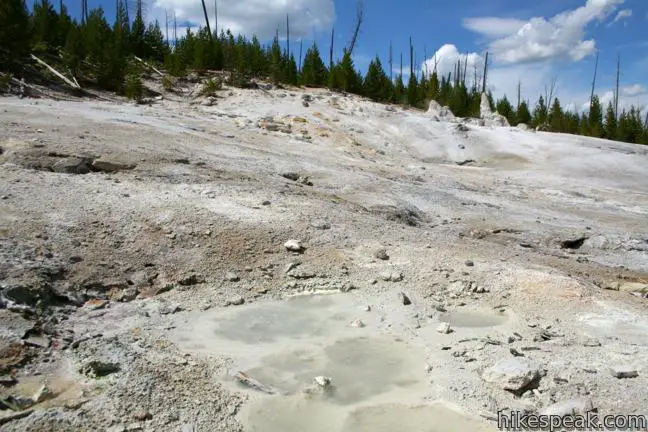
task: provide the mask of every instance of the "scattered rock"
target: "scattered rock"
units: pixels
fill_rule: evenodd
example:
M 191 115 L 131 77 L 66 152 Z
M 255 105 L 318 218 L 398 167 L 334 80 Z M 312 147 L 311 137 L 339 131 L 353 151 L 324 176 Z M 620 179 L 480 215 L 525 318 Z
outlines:
M 314 384 L 318 386 L 323 388 L 327 388 L 332 386 L 332 378 L 323 376 L 318 376 L 313 379 Z
M 521 353 L 514 348 L 510 348 L 509 351 L 514 357 L 523 357 L 526 356 L 522 353 Z
M 452 331 L 449 323 L 443 322 L 439 324 L 439 325 L 437 328 L 437 332 L 443 334 L 448 334 Z
M 239 306 L 244 304 L 245 303 L 245 299 L 241 296 L 239 295 L 237 295 L 227 300 L 226 305 L 227 306 Z
M 389 256 L 387 253 L 386 249 L 382 248 L 380 249 L 379 249 L 374 253 L 374 257 L 381 260 L 389 260 L 390 257 Z
M 158 308 L 158 312 L 162 315 L 167 315 L 174 314 L 181 311 L 182 310 L 180 306 L 176 304 L 172 304 L 164 303 Z
M 295 252 L 301 252 L 305 249 L 304 248 L 300 241 L 292 239 L 287 241 L 284 245 L 284 246 L 288 251 Z
M 268 200 L 264 200 L 261 204 L 261 205 L 266 206 L 270 206 L 271 204 L 272 203 Z
M 133 414 L 133 418 L 138 421 L 143 421 L 150 420 L 154 417 L 153 416 L 148 410 L 143 409 L 139 409 Z
M 483 372 L 482 377 L 486 382 L 494 384 L 506 390 L 517 392 L 523 389 L 537 379 L 539 375 L 538 369 L 534 367 L 529 363 L 517 358 L 507 358 L 497 363 Z
M 542 415 L 555 417 L 578 416 L 582 416 L 589 412 L 594 411 L 593 401 L 589 398 L 579 398 L 577 399 L 572 399 L 558 402 L 548 406 L 539 412 Z
M 302 101 L 302 105 L 307 108 L 310 106 L 309 102 L 305 101 Z
M 229 282 L 238 282 L 240 279 L 238 275 L 232 272 L 227 272 L 225 276 L 225 280 Z
M 50 389 L 45 385 L 42 385 L 32 397 L 33 401 L 37 404 L 42 402 L 53 397 L 54 397 L 54 395 Z
M 474 262 L 470 260 L 467 260 L 465 263 L 465 265 L 469 267 L 473 267 L 474 266 Z
M 380 274 L 380 279 L 387 282 L 400 282 L 403 280 L 404 276 L 402 272 L 384 272 Z
M 357 328 L 363 328 L 366 326 L 364 322 L 363 321 L 359 319 L 355 319 L 350 323 L 350 327 Z
M 403 292 L 400 292 L 399 294 L 399 298 L 402 303 L 402 304 L 406 306 L 411 305 L 411 301 L 409 297 Z
M 190 275 L 182 277 L 178 282 L 180 286 L 190 286 L 200 284 L 205 282 L 205 280 L 203 276 L 196 274 L 190 274 Z
M 113 160 L 108 157 L 102 157 L 95 160 L 92 163 L 93 168 L 99 171 L 108 172 L 115 172 L 134 169 L 137 165 L 117 161 Z
M 53 171 L 58 173 L 77 174 L 86 174 L 91 172 L 90 164 L 91 160 L 87 158 L 70 157 L 61 160 L 55 163 L 52 167 Z
M 119 372 L 120 368 L 119 364 L 97 360 L 90 360 L 83 365 L 79 370 L 79 372 L 85 375 L 93 378 L 97 378 L 106 376 L 113 373 Z
M 330 223 L 327 223 L 329 222 L 318 220 L 320 221 L 315 221 L 311 222 L 310 226 L 316 229 L 321 230 L 329 230 L 331 227 Z
M 616 378 L 621 379 L 635 378 L 639 375 L 636 369 L 628 365 L 618 365 L 610 368 L 611 375 Z

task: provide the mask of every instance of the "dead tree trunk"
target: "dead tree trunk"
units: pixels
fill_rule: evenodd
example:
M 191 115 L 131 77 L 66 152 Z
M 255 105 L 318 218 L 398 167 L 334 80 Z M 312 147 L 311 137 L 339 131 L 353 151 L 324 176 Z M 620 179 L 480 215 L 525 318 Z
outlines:
M 482 93 L 485 93 L 486 91 L 487 79 L 488 59 L 489 54 L 490 53 L 486 52 L 484 67 L 483 81 L 482 86 Z
M 300 40 L 299 59 L 299 63 L 298 70 L 301 74 L 302 62 L 303 42 L 303 36 Z
M 597 77 L 597 73 L 599 57 L 599 53 L 597 52 L 596 60 L 595 63 L 595 67 L 592 85 L 591 92 L 590 101 L 590 105 L 589 109 L 591 114 L 591 112 L 593 103 L 593 99 L 595 90 L 596 81 Z
M 204 14 L 204 17 L 206 21 L 206 26 L 211 39 L 213 36 L 211 32 L 211 28 L 210 26 L 209 19 L 205 2 L 205 0 L 201 0 L 203 10 Z
M 357 7 L 357 11 L 355 24 L 352 38 L 349 45 L 348 50 L 350 56 L 353 51 L 356 44 L 357 40 L 362 24 L 364 20 L 364 4 L 363 0 L 358 0 Z
M 517 105 L 516 110 L 520 110 L 519 109 L 521 102 L 521 82 L 519 79 L 517 87 Z
M 287 44 L 286 55 L 287 59 L 290 59 L 290 32 L 289 19 L 289 15 L 286 16 L 287 37 Z
M 618 55 L 617 62 L 617 70 L 616 81 L 615 102 L 615 116 L 618 120 L 619 93 L 620 71 L 620 55 Z
M 334 68 L 333 67 L 333 59 L 334 39 L 334 27 L 332 28 L 330 45 L 329 56 L 329 61 L 330 69 Z
M 389 53 L 389 58 L 390 76 L 390 81 L 393 82 L 393 59 L 392 44 L 390 40 Z
M 410 76 L 413 74 L 415 74 L 414 69 L 414 60 L 413 55 L 414 57 L 413 48 L 412 42 L 411 35 L 409 39 L 410 55 Z
M 215 23 L 214 32 L 215 38 L 218 38 L 218 9 L 217 0 L 214 0 L 214 13 Z

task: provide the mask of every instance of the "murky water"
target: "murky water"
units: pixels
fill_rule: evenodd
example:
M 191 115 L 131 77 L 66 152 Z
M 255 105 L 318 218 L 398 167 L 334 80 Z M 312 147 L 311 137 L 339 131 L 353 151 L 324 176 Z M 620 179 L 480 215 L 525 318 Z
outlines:
M 498 326 L 507 322 L 508 318 L 506 314 L 501 313 L 494 311 L 472 311 L 468 310 L 462 311 L 458 310 L 442 314 L 439 318 L 444 322 L 448 322 L 452 327 L 461 328 L 477 328 Z
M 486 431 L 480 421 L 471 419 L 441 404 L 420 406 L 430 390 L 425 371 L 426 357 L 422 347 L 396 340 L 379 332 L 380 314 L 367 312 L 354 303 L 350 295 L 298 297 L 283 302 L 256 304 L 208 312 L 189 321 L 173 335 L 181 349 L 231 357 L 235 366 L 232 372 L 241 371 L 265 387 L 273 389 L 279 394 L 271 396 L 238 384 L 236 380 L 224 378 L 226 382 L 250 394 L 252 400 L 242 409 L 241 418 L 248 431 L 278 432 L 396 432 L 427 432 Z M 497 325 L 505 321 L 504 316 L 449 314 L 451 325 Z M 313 383 L 316 376 L 330 377 L 333 383 L 324 390 Z M 350 322 L 360 318 L 366 325 L 361 328 L 351 326 Z

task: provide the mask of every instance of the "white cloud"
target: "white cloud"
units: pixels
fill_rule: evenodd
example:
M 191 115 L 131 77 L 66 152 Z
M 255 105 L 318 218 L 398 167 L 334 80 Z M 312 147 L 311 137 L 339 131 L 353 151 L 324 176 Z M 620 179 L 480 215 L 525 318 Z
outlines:
M 482 17 L 480 18 L 467 18 L 463 20 L 463 26 L 468 29 L 474 32 L 484 34 L 485 36 L 493 38 L 509 36 L 515 33 L 523 27 L 526 21 L 515 19 L 492 17 Z
M 470 83 L 474 76 L 474 71 L 477 66 L 478 77 L 482 76 L 483 62 L 482 57 L 476 53 L 460 53 L 455 45 L 450 44 L 446 44 L 439 48 L 433 56 L 426 61 L 422 63 L 421 70 L 425 71 L 426 63 L 429 74 L 434 70 L 436 61 L 437 73 L 441 76 L 446 76 L 454 71 L 458 61 L 461 61 L 462 67 L 466 68 L 466 74 Z
M 290 15 L 290 26 L 291 38 L 310 37 L 313 31 L 328 30 L 335 20 L 335 6 L 333 0 L 218 0 L 218 24 L 219 30 L 228 28 L 235 34 L 257 35 L 261 40 L 272 38 L 278 28 L 284 35 L 286 26 L 286 15 Z M 178 22 L 187 21 L 205 26 L 205 22 L 201 2 L 197 0 L 155 0 L 153 4 L 153 15 L 163 23 L 166 9 L 171 13 L 174 9 Z M 214 0 L 206 0 L 210 24 L 214 27 Z
M 644 85 L 640 84 L 635 84 L 633 85 L 625 86 L 620 89 L 620 92 L 622 96 L 632 97 L 637 96 L 643 95 L 647 93 L 648 93 L 648 90 Z
M 538 61 L 563 58 L 579 61 L 597 51 L 594 39 L 585 39 L 586 27 L 595 22 L 602 22 L 622 4 L 625 0 L 587 0 L 585 5 L 573 10 L 563 12 L 549 19 L 541 17 L 536 17 L 526 21 L 515 33 L 499 38 L 494 31 L 492 17 L 483 22 L 476 21 L 481 25 L 475 25 L 475 19 L 465 21 L 463 25 L 470 29 L 493 39 L 489 45 L 489 51 L 493 52 L 497 61 L 504 63 L 517 63 Z M 512 28 L 512 22 L 505 20 L 507 25 L 503 26 L 502 34 Z
M 608 24 L 608 28 L 609 27 L 618 22 L 625 19 L 632 17 L 633 13 L 633 11 L 629 9 L 624 9 L 620 11 L 619 11 L 614 19 Z

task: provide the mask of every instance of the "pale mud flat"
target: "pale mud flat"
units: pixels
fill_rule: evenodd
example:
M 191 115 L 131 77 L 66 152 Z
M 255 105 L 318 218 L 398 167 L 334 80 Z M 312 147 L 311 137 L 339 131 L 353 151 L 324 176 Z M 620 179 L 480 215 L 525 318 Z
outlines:
M 428 113 L 391 107 L 319 90 L 226 90 L 209 107 L 174 93 L 149 106 L 117 102 L 0 99 L 0 292 L 3 298 L 0 367 L 15 371 L 15 382 L 2 386 L 1 397 L 29 397 L 45 383 L 53 395 L 22 414 L 0 409 L 0 431 L 301 431 L 306 430 L 436 432 L 494 430 L 493 415 L 502 410 L 539 412 L 558 403 L 588 398 L 601 414 L 647 414 L 648 358 L 648 148 L 589 138 L 466 124 L 434 121 Z M 532 364 L 539 377 L 527 388 L 515 393 L 483 377 L 499 361 L 512 359 Z M 233 377 L 241 371 L 274 392 L 270 394 L 240 385 Z M 316 376 L 332 377 L 331 392 L 311 391 Z M 283 244 L 290 239 L 302 241 L 303 250 L 292 253 Z M 618 379 L 610 370 L 635 372 L 632 378 Z M 87 374 L 88 366 L 103 368 L 99 377 Z

